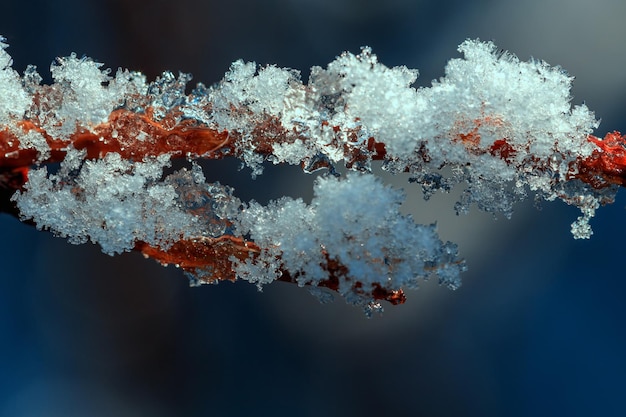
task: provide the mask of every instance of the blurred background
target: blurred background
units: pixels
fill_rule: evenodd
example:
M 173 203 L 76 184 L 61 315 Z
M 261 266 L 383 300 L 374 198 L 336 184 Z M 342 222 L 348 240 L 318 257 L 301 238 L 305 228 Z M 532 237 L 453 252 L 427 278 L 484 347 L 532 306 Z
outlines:
M 75 246 L 0 214 L 0 416 L 374 416 L 556 416 L 625 416 L 626 360 L 624 247 L 620 235 L 626 234 L 625 197 L 620 193 L 615 204 L 600 209 L 592 224 L 595 233 L 590 241 L 573 241 L 568 230 L 578 211 L 559 202 L 544 204 L 540 212 L 529 203 L 519 204 L 512 220 L 496 219 L 476 211 L 467 216 L 454 216 L 454 194 L 422 202 L 419 190 L 401 178 L 393 180 L 410 194 L 406 209 L 420 222 L 438 221 L 441 238 L 456 242 L 469 267 L 460 290 L 453 292 L 428 281 L 417 291 L 410 291 L 405 306 L 386 306 L 384 315 L 367 320 L 361 311 L 339 300 L 324 306 L 304 290 L 288 284 L 272 284 L 259 293 L 253 285 L 236 282 L 191 289 L 180 270 L 162 267 L 134 253 L 110 258 L 91 245 Z M 384 64 L 420 68 L 419 86 L 441 76 L 447 59 L 458 56 L 456 46 L 468 37 L 491 40 L 525 60 L 534 57 L 561 66 L 576 77 L 573 103 L 585 102 L 603 120 L 597 134 L 626 129 L 623 109 L 626 102 L 625 2 L 621 0 L 531 0 L 527 1 L 395 0 L 140 1 L 126 0 L 77 1 L 4 1 L 0 13 L 0 31 L 8 40 L 15 70 L 23 71 L 27 64 L 36 64 L 47 81 L 49 64 L 57 56 L 86 54 L 114 69 L 122 67 L 143 71 L 151 79 L 165 70 L 191 72 L 196 82 L 217 82 L 237 58 L 301 69 L 305 80 L 312 65 L 325 65 L 341 52 L 369 44 Z M 312 178 L 289 168 L 268 166 L 264 175 L 254 181 L 231 160 L 208 163 L 206 177 L 235 186 L 239 197 L 264 202 L 283 195 L 310 197 Z

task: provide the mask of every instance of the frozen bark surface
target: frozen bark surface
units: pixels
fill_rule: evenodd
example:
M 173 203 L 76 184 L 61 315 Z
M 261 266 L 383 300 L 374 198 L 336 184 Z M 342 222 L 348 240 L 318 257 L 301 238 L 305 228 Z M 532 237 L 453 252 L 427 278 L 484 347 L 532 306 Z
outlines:
M 357 55 L 344 53 L 325 68 L 313 67 L 309 83 L 303 83 L 297 71 L 236 61 L 221 81 L 209 88 L 199 83 L 189 95 L 185 90 L 190 76 L 167 73 L 149 84 L 141 73 L 119 70 L 114 74 L 89 58 L 61 57 L 50 68 L 55 83 L 43 86 L 35 68 L 29 66 L 22 76 L 13 69 L 4 43 L 0 55 L 0 182 L 13 204 L 3 202 L 3 211 L 17 210 L 18 216 L 75 243 L 93 241 L 108 255 L 135 249 L 165 264 L 177 264 L 197 283 L 240 278 L 261 286 L 276 280 L 332 289 L 369 312 L 380 309 L 379 299 L 401 304 L 404 300 L 403 290 L 434 274 L 446 286 L 457 289 L 464 266 L 454 244 L 440 240 L 433 225 L 419 225 L 399 210 L 404 198 L 403 192 L 388 187 L 371 173 L 371 162 L 378 159 L 390 173 L 409 172 L 411 181 L 420 184 L 425 198 L 463 182 L 465 190 L 455 209 L 461 214 L 474 204 L 482 210 L 510 217 L 514 203 L 530 195 L 548 201 L 560 199 L 581 209 L 581 216 L 571 225 L 574 238 L 588 238 L 592 233 L 589 223 L 599 205 L 612 201 L 617 188 L 624 183 L 625 150 L 623 136 L 612 132 L 603 140 L 591 135 L 599 123 L 586 105 L 571 106 L 571 78 L 562 70 L 538 61 L 521 62 L 514 56 L 497 50 L 493 43 L 468 40 L 458 48 L 464 57 L 450 60 L 445 76 L 427 88 L 413 88 L 418 70 L 385 67 L 367 47 Z M 195 159 L 239 158 L 260 176 L 263 162 L 300 165 L 306 173 L 326 168 L 329 174 L 316 180 L 312 203 L 285 197 L 266 205 L 240 201 L 231 187 L 207 182 Z M 171 158 L 188 158 L 190 167 L 172 173 Z M 354 171 L 341 178 L 334 175 L 338 163 Z

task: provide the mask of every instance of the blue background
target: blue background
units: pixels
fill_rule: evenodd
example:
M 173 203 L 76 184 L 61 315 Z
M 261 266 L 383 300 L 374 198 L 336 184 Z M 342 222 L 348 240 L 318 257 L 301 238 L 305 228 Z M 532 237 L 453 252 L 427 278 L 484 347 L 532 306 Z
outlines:
M 418 291 L 409 291 L 407 305 L 386 308 L 385 315 L 367 320 L 360 311 L 339 301 L 324 306 L 296 285 L 272 284 L 259 293 L 253 285 L 237 282 L 191 289 L 180 271 L 162 267 L 134 253 L 109 258 L 92 245 L 73 246 L 2 214 L 0 223 L 0 416 L 160 416 L 183 415 L 365 416 L 374 415 L 447 416 L 623 416 L 626 369 L 624 250 L 622 235 L 626 236 L 625 199 L 620 193 L 615 204 L 600 209 L 592 223 L 595 233 L 590 241 L 574 241 L 568 227 L 579 213 L 559 202 L 545 203 L 539 212 L 529 203 L 520 204 L 511 221 L 477 213 L 459 217 L 453 215 L 453 198 L 440 197 L 421 203 L 418 189 L 406 186 L 413 198 L 407 208 L 422 222 L 438 220 L 442 238 L 456 241 L 470 268 L 459 291 L 451 292 L 429 281 Z M 600 0 L 595 2 L 555 0 L 509 1 L 309 0 L 229 1 L 36 1 L 4 3 L 0 11 L 0 33 L 7 37 L 17 71 L 35 63 L 44 77 L 53 58 L 74 52 L 86 54 L 112 68 L 123 67 L 144 71 L 151 79 L 165 70 L 192 72 L 195 81 L 216 82 L 237 58 L 302 69 L 305 80 L 311 65 L 325 65 L 342 51 L 370 45 L 383 63 L 421 69 L 420 86 L 441 75 L 446 61 L 457 54 L 456 46 L 466 38 L 490 39 L 524 59 L 533 56 L 562 66 L 575 76 L 574 103 L 585 101 L 602 119 L 599 134 L 616 129 L 626 131 L 623 109 L 626 99 L 625 4 L 621 1 Z M 263 201 L 285 195 L 310 197 L 311 179 L 290 168 L 267 167 L 267 173 L 254 181 L 232 161 L 208 163 L 206 177 L 236 186 L 239 197 Z

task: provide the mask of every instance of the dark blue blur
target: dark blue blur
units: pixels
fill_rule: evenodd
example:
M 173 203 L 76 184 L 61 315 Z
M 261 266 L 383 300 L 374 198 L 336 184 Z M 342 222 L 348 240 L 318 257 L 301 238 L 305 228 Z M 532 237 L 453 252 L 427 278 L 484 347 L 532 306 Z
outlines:
M 361 311 L 340 301 L 324 306 L 296 285 L 273 284 L 259 293 L 253 285 L 241 283 L 191 288 L 179 270 L 162 267 L 133 253 L 111 259 L 92 245 L 74 246 L 2 214 L 0 220 L 0 417 L 47 416 L 405 416 L 624 416 L 626 380 L 626 275 L 625 271 L 626 201 L 622 192 L 613 206 L 601 208 L 592 223 L 595 233 L 590 241 L 573 241 L 568 229 L 578 213 L 560 202 L 544 203 L 542 212 L 523 203 L 510 221 L 477 214 L 456 219 L 451 203 L 436 209 L 443 238 L 458 241 L 470 268 L 459 291 L 451 292 L 430 282 L 409 293 L 405 306 L 387 306 L 384 316 L 367 320 Z M 305 80 L 312 65 L 326 65 L 339 52 L 370 45 L 383 63 L 421 69 L 420 86 L 442 75 L 446 60 L 457 55 L 456 46 L 467 38 L 491 39 L 525 59 L 533 56 L 564 67 L 575 76 L 574 103 L 585 101 L 603 119 L 599 132 L 626 130 L 623 108 L 626 101 L 625 3 L 608 0 L 463 1 L 459 0 L 326 0 L 212 1 L 188 0 L 143 2 L 130 0 L 56 1 L 32 0 L 28 2 L 6 1 L 0 8 L 0 33 L 7 37 L 17 71 L 35 63 L 47 81 L 49 64 L 57 55 L 86 54 L 114 69 L 121 66 L 143 71 L 152 79 L 165 70 L 189 72 L 206 85 L 219 80 L 233 60 L 240 58 L 302 69 Z M 284 194 L 309 196 L 312 181 L 295 169 L 267 167 L 267 173 L 254 181 L 232 161 L 207 163 L 207 177 L 235 186 L 240 198 L 266 201 Z M 436 200 L 410 208 L 416 213 L 438 204 Z

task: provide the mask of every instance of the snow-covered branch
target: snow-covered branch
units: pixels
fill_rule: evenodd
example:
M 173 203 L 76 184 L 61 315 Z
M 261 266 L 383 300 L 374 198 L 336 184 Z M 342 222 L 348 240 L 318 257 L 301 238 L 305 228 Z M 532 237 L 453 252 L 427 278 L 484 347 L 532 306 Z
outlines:
M 592 232 L 588 222 L 600 204 L 612 202 L 617 188 L 625 183 L 626 152 L 622 135 L 612 132 L 602 141 L 591 134 L 599 124 L 586 105 L 571 106 L 571 78 L 564 71 L 539 61 L 523 62 L 489 43 L 470 39 L 458 47 L 463 56 L 448 62 L 445 76 L 427 88 L 413 88 L 418 72 L 404 67 L 389 68 L 380 63 L 370 49 L 364 47 L 358 56 L 345 52 L 325 68 L 312 67 L 309 83 L 303 83 L 297 71 L 236 61 L 220 82 L 209 88 L 199 83 L 190 95 L 185 90 L 190 76 L 167 73 L 149 84 L 141 73 L 118 70 L 114 76 L 89 58 L 61 57 L 51 66 L 53 85 L 43 85 L 35 68 L 29 66 L 21 77 L 13 68 L 4 43 L 0 55 L 0 184 L 10 191 L 18 216 L 77 244 L 92 240 L 110 255 L 135 249 L 165 264 L 177 264 L 197 283 L 240 278 L 261 286 L 276 280 L 329 288 L 369 311 L 379 309 L 378 301 L 404 302 L 403 288 L 416 287 L 419 280 L 434 275 L 449 288 L 458 288 L 464 267 L 454 244 L 441 242 L 433 225 L 418 225 L 400 211 L 404 193 L 383 184 L 371 171 L 371 161 L 380 160 L 385 171 L 410 173 L 410 181 L 420 184 L 425 197 L 466 184 L 456 212 L 465 213 L 473 203 L 485 211 L 511 216 L 513 204 L 530 194 L 548 201 L 560 199 L 581 209 L 581 215 L 571 227 L 575 238 L 589 238 Z M 300 165 L 306 173 L 326 168 L 328 174 L 317 179 L 311 204 L 286 196 L 265 206 L 239 200 L 231 187 L 207 181 L 196 159 L 239 158 L 259 176 L 263 162 Z M 188 158 L 190 166 L 171 173 L 171 158 Z M 334 168 L 340 164 L 355 172 L 339 177 Z M 50 163 L 61 163 L 55 171 L 48 170 Z

